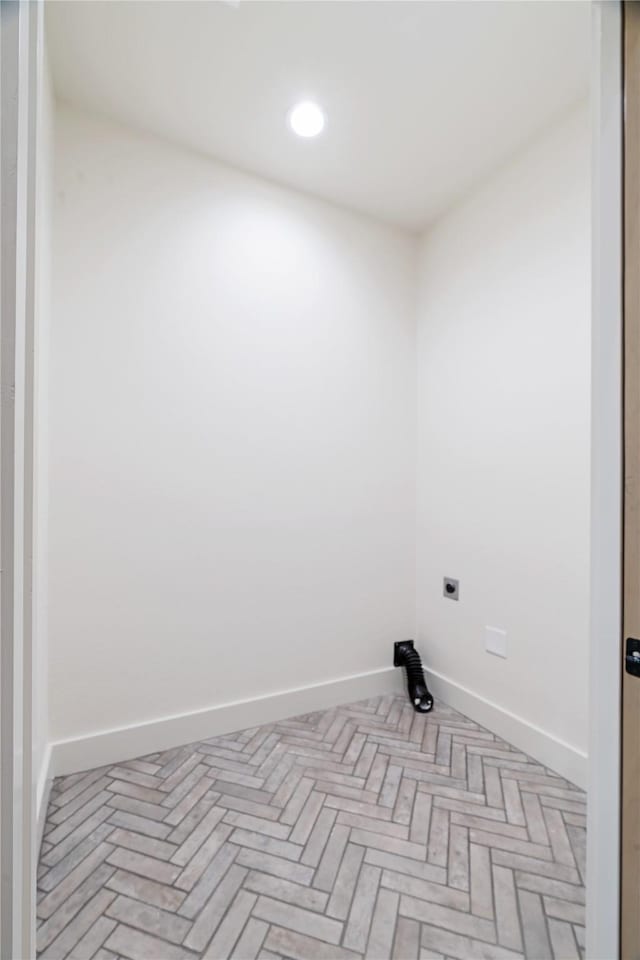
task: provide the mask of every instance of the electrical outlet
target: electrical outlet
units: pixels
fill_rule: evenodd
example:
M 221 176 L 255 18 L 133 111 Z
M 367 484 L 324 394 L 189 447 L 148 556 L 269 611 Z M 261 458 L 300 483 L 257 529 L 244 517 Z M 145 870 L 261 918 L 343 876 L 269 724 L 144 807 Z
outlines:
M 487 652 L 493 655 L 503 658 L 507 658 L 507 632 L 503 629 L 487 626 L 485 628 L 485 647 Z
M 443 597 L 457 601 L 459 600 L 459 581 L 455 579 L 445 577 L 443 581 Z

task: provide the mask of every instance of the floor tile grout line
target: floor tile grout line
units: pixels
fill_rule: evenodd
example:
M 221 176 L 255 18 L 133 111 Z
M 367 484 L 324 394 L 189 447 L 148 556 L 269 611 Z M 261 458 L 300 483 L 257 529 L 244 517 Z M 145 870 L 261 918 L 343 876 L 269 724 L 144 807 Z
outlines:
M 106 889 L 106 881 L 88 900 L 81 904 L 51 941 L 49 941 L 49 945 L 44 949 L 48 949 L 48 946 L 55 942 L 59 937 L 70 925 L 74 921 L 78 915 L 98 894 Z M 40 923 L 38 929 L 47 922 L 47 920 L 52 918 L 48 918 Z
M 398 909 L 395 914 L 389 949 L 394 951 L 403 899 L 406 904 L 406 897 L 417 896 L 417 903 L 423 903 L 425 912 L 422 925 L 415 928 L 418 932 L 428 927 L 441 931 L 442 936 L 459 935 L 449 929 L 454 918 L 454 914 L 440 913 L 442 909 L 461 912 L 460 901 L 442 901 L 438 898 L 435 902 L 430 901 L 428 892 L 433 884 L 443 892 L 447 890 L 463 893 L 459 887 L 451 887 L 449 869 L 451 865 L 452 845 L 454 838 L 464 841 L 467 852 L 466 860 L 469 865 L 470 826 L 451 832 L 454 826 L 451 822 L 454 811 L 446 802 L 438 803 L 439 797 L 459 800 L 464 802 L 467 808 L 463 806 L 459 807 L 460 812 L 467 816 L 476 816 L 480 822 L 475 823 L 473 828 L 483 834 L 481 848 L 489 850 L 490 855 L 486 860 L 491 875 L 488 879 L 491 886 L 491 908 L 493 912 L 493 920 L 487 920 L 485 916 L 475 917 L 467 910 L 463 910 L 460 915 L 470 917 L 464 924 L 471 937 L 477 937 L 478 942 L 485 942 L 489 929 L 487 922 L 492 925 L 497 940 L 497 928 L 496 924 L 498 895 L 495 885 L 496 879 L 494 872 L 494 852 L 499 853 L 506 857 L 513 856 L 520 858 L 513 866 L 506 865 L 504 869 L 508 870 L 511 877 L 516 898 L 517 910 L 516 924 L 522 935 L 524 923 L 529 922 L 523 916 L 520 910 L 521 898 L 525 896 L 528 904 L 538 903 L 541 911 L 540 918 L 543 923 L 544 933 L 539 933 L 551 944 L 552 913 L 547 914 L 545 906 L 545 896 L 558 903 L 558 909 L 561 914 L 566 910 L 559 904 L 565 904 L 568 918 L 572 931 L 571 935 L 582 957 L 584 952 L 578 941 L 583 941 L 583 924 L 577 922 L 582 915 L 583 905 L 579 903 L 584 889 L 583 876 L 579 869 L 577 845 L 583 842 L 580 838 L 584 836 L 584 826 L 578 817 L 583 815 L 580 811 L 583 806 L 583 793 L 553 772 L 545 769 L 540 770 L 540 765 L 515 748 L 500 739 L 493 736 L 479 725 L 471 723 L 453 710 L 444 706 L 440 715 L 437 705 L 433 714 L 426 718 L 413 716 L 405 703 L 404 698 L 392 696 L 383 698 L 375 698 L 356 704 L 333 708 L 329 711 L 315 713 L 303 718 L 294 718 L 289 722 L 285 721 L 280 728 L 278 724 L 266 725 L 262 728 L 249 728 L 246 734 L 225 735 L 224 739 L 220 738 L 210 738 L 209 744 L 227 752 L 233 759 L 233 768 L 218 767 L 218 771 L 241 778 L 243 773 L 242 768 L 246 769 L 246 774 L 254 778 L 259 770 L 261 775 L 256 779 L 261 783 L 260 787 L 239 786 L 241 779 L 222 781 L 216 784 L 215 778 L 216 770 L 212 765 L 215 761 L 215 757 L 211 756 L 212 764 L 203 764 L 208 768 L 203 775 L 212 782 L 201 798 L 208 798 L 203 805 L 204 811 L 200 816 L 200 809 L 194 818 L 193 826 L 188 818 L 196 804 L 188 805 L 188 799 L 191 790 L 201 782 L 201 778 L 180 790 L 185 779 L 190 778 L 206 754 L 197 749 L 204 741 L 178 747 L 164 753 L 147 755 L 158 769 L 153 773 L 145 773 L 149 778 L 149 782 L 140 784 L 142 788 L 152 790 L 157 788 L 152 785 L 155 777 L 159 788 L 164 785 L 169 778 L 177 774 L 180 779 L 174 779 L 170 788 L 165 791 L 168 797 L 174 791 L 178 790 L 178 799 L 159 821 L 154 817 L 147 819 L 150 829 L 148 833 L 144 831 L 142 822 L 138 823 L 120 825 L 111 821 L 118 813 L 124 817 L 145 817 L 144 809 L 135 811 L 134 807 L 137 802 L 141 804 L 156 802 L 125 793 L 123 795 L 131 800 L 130 809 L 114 807 L 106 818 L 106 825 L 111 830 L 93 846 L 92 851 L 102 842 L 109 842 L 118 828 L 128 830 L 140 839 L 141 850 L 112 841 L 110 845 L 113 849 L 107 856 L 112 856 L 114 850 L 128 851 L 136 856 L 145 858 L 149 865 L 182 867 L 176 878 L 186 869 L 193 859 L 201 853 L 216 825 L 201 839 L 185 865 L 172 864 L 171 860 L 162 859 L 151 852 L 146 852 L 144 842 L 145 838 L 150 841 L 148 848 L 153 850 L 153 840 L 159 840 L 164 843 L 168 843 L 178 850 L 198 828 L 211 809 L 218 808 L 223 811 L 218 823 L 224 823 L 227 828 L 231 828 L 231 835 L 237 830 L 249 830 L 253 838 L 252 847 L 243 847 L 242 842 L 244 838 L 241 833 L 237 835 L 238 849 L 219 875 L 212 874 L 207 881 L 207 887 L 202 890 L 199 909 L 192 919 L 180 913 L 180 907 L 175 905 L 176 901 L 169 901 L 160 907 L 161 900 L 154 903 L 154 908 L 164 909 L 168 916 L 176 916 L 188 924 L 190 930 L 199 919 L 226 873 L 236 861 L 240 851 L 246 849 L 259 855 L 261 850 L 265 853 L 276 858 L 270 870 L 268 862 L 254 861 L 254 867 L 244 868 L 243 877 L 231 900 L 220 915 L 205 947 L 207 949 L 241 891 L 245 890 L 254 897 L 265 896 L 280 904 L 282 908 L 292 907 L 309 912 L 309 916 L 329 918 L 327 910 L 344 864 L 347 852 L 352 845 L 363 850 L 354 882 L 350 879 L 342 895 L 349 897 L 345 910 L 344 906 L 340 908 L 339 913 L 345 912 L 345 920 L 339 920 L 335 917 L 330 918 L 333 923 L 337 923 L 340 928 L 340 942 L 344 944 L 344 938 L 354 906 L 354 901 L 369 849 L 378 855 L 370 862 L 381 866 L 372 866 L 380 882 L 384 869 L 396 870 L 410 882 L 412 877 L 416 878 L 416 889 L 407 888 L 407 893 L 390 890 L 394 897 L 389 897 L 385 894 L 385 909 L 397 899 Z M 531 832 L 532 822 L 522 807 L 526 840 L 519 840 L 517 832 L 515 837 L 500 833 L 500 827 L 514 826 L 510 819 L 510 814 L 505 815 L 507 801 L 504 795 L 504 782 L 507 778 L 512 782 L 509 788 L 509 810 L 517 811 L 517 798 L 519 792 L 522 796 L 528 794 L 535 798 L 542 807 L 545 822 L 551 819 L 546 815 L 546 810 L 555 810 L 559 812 L 550 816 L 556 830 L 564 830 L 566 835 L 558 834 L 555 849 L 549 834 L 544 844 L 534 843 Z M 424 824 L 417 834 L 413 831 L 416 819 L 420 814 L 417 805 L 418 794 L 430 796 L 432 810 L 440 809 L 440 828 L 444 831 L 438 842 L 446 854 L 444 867 L 441 862 L 442 852 L 435 863 L 429 860 L 429 840 L 432 832 L 429 830 L 424 846 L 424 853 L 420 858 L 414 857 L 420 850 L 414 846 L 402 848 L 405 843 L 415 844 L 416 840 L 404 839 L 402 835 L 418 837 L 424 834 Z M 133 889 L 121 894 L 140 905 L 143 910 L 148 902 L 145 898 L 144 890 L 135 889 L 135 882 L 157 883 L 173 891 L 180 899 L 176 902 L 183 903 L 196 891 L 208 866 L 205 853 L 203 861 L 204 867 L 189 892 L 175 887 L 175 882 L 164 884 L 148 874 L 140 873 L 138 869 L 123 868 L 132 878 Z M 269 792 L 268 800 L 256 795 L 252 795 L 252 791 L 263 791 L 267 776 L 274 774 L 280 764 L 285 762 L 286 757 L 285 777 L 288 772 L 297 771 L 291 775 L 295 780 L 292 788 L 288 792 L 286 802 L 275 808 L 278 815 L 275 822 L 271 816 L 266 816 L 266 806 L 275 809 L 272 802 L 278 791 Z M 338 862 L 332 864 L 330 886 L 328 891 L 313 886 L 314 880 L 327 855 L 329 845 L 332 841 L 341 845 Z M 266 823 L 264 833 L 259 829 L 260 824 L 244 823 L 229 823 L 226 818 L 231 814 L 236 814 L 232 819 L 242 816 L 256 816 L 276 825 L 287 807 L 289 811 L 286 817 L 294 822 L 282 825 L 288 829 L 279 837 L 273 837 Z M 486 783 L 482 777 L 483 767 L 487 770 L 492 768 L 496 771 L 492 775 L 496 784 L 500 786 L 501 796 L 492 798 L 501 802 L 499 806 L 491 805 L 490 810 L 502 811 L 503 821 L 496 817 L 482 817 L 483 811 L 489 809 L 487 802 Z M 366 923 L 366 935 L 365 953 L 370 947 L 374 921 L 379 924 L 383 918 L 375 919 L 381 899 L 381 887 L 378 881 L 373 904 L 368 901 L 365 915 L 359 922 Z M 279 851 L 270 844 L 291 843 L 290 838 L 301 816 L 305 816 L 304 827 L 298 836 L 305 837 L 304 843 L 298 844 L 299 849 L 297 858 L 281 858 L 284 848 Z M 98 781 L 103 777 L 111 781 L 105 785 L 109 788 L 118 778 L 135 784 L 135 779 L 120 778 L 112 772 L 120 764 L 114 764 L 110 766 L 94 768 L 93 775 L 88 771 L 83 775 L 89 780 Z M 265 888 L 263 893 L 256 893 L 244 886 L 250 871 L 255 869 L 259 875 L 266 869 L 265 875 L 274 886 Z M 94 811 L 100 810 L 110 805 L 107 799 L 102 806 L 91 808 L 91 797 L 87 802 L 90 807 L 89 813 L 80 820 L 60 839 L 56 845 L 67 842 L 76 830 L 81 830 Z M 306 739 L 309 749 L 314 751 L 319 756 L 306 756 L 296 750 L 290 754 L 286 749 L 286 740 L 296 738 Z M 433 763 L 437 756 L 439 761 L 448 760 L 448 765 L 440 763 L 437 775 L 424 772 L 420 774 L 411 768 L 412 763 L 418 771 L 420 755 L 425 759 L 421 762 Z M 104 884 L 110 881 L 116 869 L 115 865 L 107 863 L 106 856 L 99 866 L 106 867 L 110 872 L 98 891 L 104 889 L 113 895 L 109 902 L 111 904 L 119 894 Z M 462 738 L 471 731 L 486 735 L 488 745 L 483 752 L 484 738 L 480 737 L 466 743 L 462 742 L 459 749 L 454 750 L 457 734 Z M 82 784 L 82 776 L 79 780 L 63 782 L 65 789 L 70 790 L 79 783 L 82 787 L 68 802 L 73 804 L 76 797 L 91 789 L 92 783 Z M 70 924 L 85 905 L 93 900 L 95 893 L 68 918 L 62 912 L 58 917 L 58 921 L 64 921 L 62 927 L 55 933 L 57 938 L 69 922 Z M 397 783 L 393 791 L 390 785 L 383 795 L 391 766 L 398 766 Z M 374 822 L 367 818 L 368 806 L 373 811 L 377 808 L 382 811 L 381 799 L 385 799 L 384 809 L 387 816 L 380 816 L 380 822 L 376 828 L 378 817 L 374 817 Z M 73 844 L 57 862 L 63 862 L 66 856 L 73 858 L 73 852 L 79 844 L 91 837 L 91 830 L 86 835 Z M 296 792 L 300 790 L 300 781 L 305 777 L 310 783 L 303 802 L 295 799 Z M 326 797 L 319 802 L 313 799 L 315 793 L 325 793 L 329 797 L 333 796 L 337 801 L 336 806 L 327 806 Z M 245 917 L 239 930 L 235 935 L 235 942 L 238 942 L 253 915 L 252 910 Z M 544 859 L 540 856 L 531 857 L 528 849 L 528 845 L 539 849 L 541 854 L 543 847 L 548 853 L 548 858 Z M 91 855 L 92 850 L 61 876 L 58 883 L 63 883 L 67 877 L 76 867 L 81 865 L 86 857 Z M 167 841 L 166 836 L 178 830 L 184 822 L 188 824 L 178 836 L 180 841 Z M 283 888 L 279 890 L 277 885 L 281 878 L 293 882 L 294 887 L 289 890 Z M 153 823 L 170 831 L 163 838 L 162 831 L 159 837 L 150 827 Z M 325 899 L 308 899 L 305 903 L 304 896 L 305 891 L 319 893 Z M 299 885 L 304 906 L 295 902 L 295 884 Z M 385 833 L 384 825 L 402 827 L 399 837 L 389 830 Z M 575 865 L 564 864 L 565 854 L 570 849 Z M 337 824 L 341 813 L 352 819 L 350 824 Z M 476 857 L 474 870 L 478 870 L 478 863 L 484 863 L 487 854 L 483 854 L 479 861 Z M 231 787 L 235 783 L 237 787 L 227 796 L 219 792 Z M 364 830 L 365 834 L 353 840 L 353 833 L 356 829 Z M 83 804 L 67 816 L 63 823 L 83 809 Z M 515 880 L 516 873 L 525 874 L 522 878 L 523 888 Z M 140 936 L 147 936 L 145 924 L 140 923 Z M 273 927 L 268 923 L 264 929 L 265 939 Z M 471 771 L 468 759 L 471 755 L 479 759 L 475 760 Z M 350 802 L 362 804 L 364 800 L 364 806 L 351 807 L 352 812 L 348 811 Z M 54 812 L 62 808 L 54 802 L 49 809 Z M 46 869 L 43 879 L 58 865 L 56 864 Z M 303 859 L 308 848 L 310 863 L 305 864 Z M 189 936 L 182 927 L 181 934 L 182 942 Z M 348 754 L 350 762 L 346 764 L 339 760 Z M 283 780 L 275 774 L 274 783 L 282 784 Z M 390 738 L 390 745 L 384 748 L 384 737 Z M 58 825 L 48 823 L 50 834 Z M 312 824 L 310 821 L 312 809 L 317 811 Z M 428 881 L 427 886 L 421 888 L 421 877 Z M 230 748 L 234 742 L 241 748 L 235 751 Z M 559 850 L 560 860 L 556 860 L 554 849 Z M 515 828 L 519 827 L 520 813 L 516 818 Z M 172 816 L 173 823 L 167 824 L 165 819 Z M 295 937 L 304 937 L 309 935 L 290 933 Z M 219 846 L 212 855 L 211 860 L 219 853 Z M 404 796 L 405 800 L 400 799 L 404 806 L 398 807 L 398 800 Z M 474 779 L 474 790 L 470 789 L 472 775 Z M 357 757 L 352 753 L 356 745 L 358 749 Z M 538 915 L 534 909 L 533 917 L 536 923 Z M 264 816 L 259 808 L 265 803 Z M 515 763 L 519 764 L 514 770 L 509 765 Z M 567 818 L 576 818 L 573 823 L 567 821 L 565 814 Z M 373 847 L 368 844 L 376 835 Z M 122 765 L 129 762 L 133 764 L 137 761 L 121 761 Z M 411 787 L 402 787 L 403 783 L 410 783 Z M 555 933 L 567 928 L 557 927 Z M 299 869 L 305 872 L 296 874 L 294 871 Z M 392 799 L 391 805 L 387 808 L 388 799 Z M 55 910 L 49 919 L 58 915 Z M 232 806 L 224 806 L 227 799 Z M 318 790 L 321 779 L 323 790 Z M 531 771 L 527 770 L 528 765 L 535 768 Z M 464 855 L 461 862 L 463 869 L 465 860 Z M 282 936 L 286 936 L 286 929 L 283 928 Z M 181 810 L 181 806 L 186 799 L 187 803 Z M 128 924 L 118 924 L 124 929 Z M 409 754 L 416 754 L 415 761 Z M 510 759 L 513 754 L 519 755 L 514 759 Z M 263 943 L 259 950 L 266 950 Z M 47 852 L 55 848 L 49 845 Z M 547 782 L 540 783 L 542 776 Z M 493 749 L 497 756 L 490 755 Z M 121 796 L 115 791 L 111 791 L 116 796 Z M 509 841 L 515 845 L 515 849 L 511 847 Z M 313 938 L 315 943 L 323 941 Z M 566 798 L 562 796 L 561 790 L 566 794 Z M 83 880 L 74 891 L 81 887 Z M 49 892 L 41 891 L 48 897 Z M 431 725 L 431 733 L 426 734 Z M 314 843 L 314 847 L 309 847 L 309 843 Z M 518 851 L 518 843 L 523 845 Z M 223 844 L 229 843 L 226 837 Z M 214 797 L 208 797 L 209 791 Z M 554 797 L 554 792 L 561 795 Z M 91 879 L 91 872 L 86 879 Z M 565 922 L 558 918 L 558 923 Z M 314 838 L 315 830 L 319 831 Z M 408 798 L 409 806 L 405 805 Z M 340 749 L 334 749 L 339 744 Z M 242 757 L 242 763 L 237 763 Z M 347 786 L 351 780 L 352 786 Z M 58 884 L 51 889 L 57 889 Z M 173 813 L 177 808 L 178 814 Z M 398 857 L 397 863 L 393 858 Z M 429 747 L 428 751 L 422 747 Z M 242 898 L 246 906 L 246 899 Z M 425 779 L 420 779 L 421 774 Z M 575 890 L 575 895 L 570 892 Z M 486 903 L 485 910 L 489 907 Z

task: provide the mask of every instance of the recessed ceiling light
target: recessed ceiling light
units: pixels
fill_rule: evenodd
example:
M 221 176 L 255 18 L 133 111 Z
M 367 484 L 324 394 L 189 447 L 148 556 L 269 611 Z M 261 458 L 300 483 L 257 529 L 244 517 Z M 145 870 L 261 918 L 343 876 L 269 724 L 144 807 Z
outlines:
M 325 123 L 325 117 L 320 107 L 315 103 L 311 101 L 303 101 L 294 106 L 289 114 L 289 123 L 293 131 L 298 135 L 302 137 L 309 138 L 317 136 L 323 130 Z

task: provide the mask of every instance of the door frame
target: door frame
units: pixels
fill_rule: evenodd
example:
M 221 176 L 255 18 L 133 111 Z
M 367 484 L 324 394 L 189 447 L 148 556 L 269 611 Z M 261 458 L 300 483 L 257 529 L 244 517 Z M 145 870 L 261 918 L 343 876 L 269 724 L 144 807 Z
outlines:
M 592 6 L 591 102 L 592 106 L 592 269 L 591 502 L 589 752 L 587 854 L 587 956 L 594 958 L 619 957 L 620 927 L 620 836 L 620 753 L 622 578 L 622 124 L 622 3 L 601 0 Z
M 588 825 L 587 956 L 612 958 L 619 955 L 620 851 L 620 748 L 622 537 L 622 241 L 622 13 L 620 0 L 598 0 L 592 7 L 592 226 L 592 438 L 590 704 Z M 33 955 L 34 905 L 32 901 L 33 870 L 37 842 L 28 743 L 25 755 L 25 737 L 31 730 L 30 636 L 23 616 L 28 601 L 30 550 L 16 550 L 16 540 L 29 533 L 29 518 L 19 512 L 30 495 L 22 473 L 29 468 L 28 399 L 19 398 L 27 418 L 27 451 L 20 447 L 21 487 L 17 489 L 15 434 L 18 388 L 28 389 L 29 256 L 28 225 L 29 162 L 24 144 L 26 116 L 34 107 L 33 68 L 42 20 L 42 0 L 23 5 L 17 0 L 2 0 L 0 26 L 3 48 L 0 93 L 2 97 L 2 155 L 6 175 L 11 152 L 15 150 L 17 178 L 2 177 L 0 192 L 3 214 L 15 200 L 15 216 L 2 218 L 2 253 L 13 250 L 13 267 L 2 272 L 1 354 L 18 339 L 24 353 L 11 372 L 20 374 L 13 391 L 3 392 L 0 407 L 0 474 L 4 499 L 0 504 L 0 531 L 3 559 L 1 604 L 0 673 L 3 707 L 0 716 L 1 773 L 4 786 L 0 798 L 0 853 L 3 859 L 0 886 L 0 953 L 20 958 Z
M 35 955 L 35 873 L 37 858 L 37 829 L 34 803 L 32 630 L 34 378 L 36 128 L 43 15 L 43 0 L 23 3 L 18 0 L 2 0 L 0 7 L 0 200 L 2 211 L 0 235 L 0 741 L 0 956 L 23 959 Z
M 624 108 L 623 144 L 623 301 L 624 359 L 623 371 L 624 393 L 623 590 L 623 623 L 622 642 L 626 647 L 626 637 L 640 638 L 640 492 L 640 315 L 640 4 L 625 2 L 623 10 L 623 86 Z M 640 678 L 622 669 L 621 857 L 621 956 L 640 958 L 640 825 L 638 814 L 640 803 Z

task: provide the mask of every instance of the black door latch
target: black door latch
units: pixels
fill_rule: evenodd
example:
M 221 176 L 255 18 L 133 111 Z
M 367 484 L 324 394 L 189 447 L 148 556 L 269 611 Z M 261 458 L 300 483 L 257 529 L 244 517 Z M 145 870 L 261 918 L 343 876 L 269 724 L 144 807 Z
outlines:
M 640 677 L 640 640 L 632 638 L 627 638 L 626 642 L 625 661 L 625 666 L 626 672 L 634 676 Z

